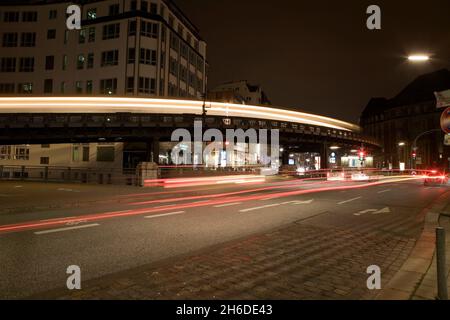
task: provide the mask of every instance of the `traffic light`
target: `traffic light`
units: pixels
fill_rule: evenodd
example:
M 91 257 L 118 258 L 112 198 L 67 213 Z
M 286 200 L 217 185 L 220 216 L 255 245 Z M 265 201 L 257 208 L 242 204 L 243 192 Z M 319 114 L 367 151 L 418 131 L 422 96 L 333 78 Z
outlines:
M 412 153 L 412 159 L 415 160 L 417 155 L 417 154 L 414 150 Z
M 359 159 L 360 161 L 364 161 L 365 159 L 365 154 L 364 150 L 360 150 L 359 153 Z

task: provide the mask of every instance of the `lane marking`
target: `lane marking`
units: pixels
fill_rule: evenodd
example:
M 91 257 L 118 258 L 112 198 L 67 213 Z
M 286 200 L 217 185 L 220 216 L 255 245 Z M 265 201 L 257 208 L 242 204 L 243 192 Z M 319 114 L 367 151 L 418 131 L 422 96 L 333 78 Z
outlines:
M 312 199 L 304 201 L 298 200 L 290 201 L 281 203 L 282 205 L 287 204 L 292 204 L 296 205 L 303 204 L 309 204 L 313 202 L 314 200 L 315 199 Z
M 339 205 L 354 201 L 362 198 L 362 196 L 361 196 L 347 200 L 336 203 Z
M 377 193 L 379 194 L 391 191 L 391 189 L 385 189 L 387 190 L 378 191 Z
M 233 203 L 230 203 L 218 205 L 213 206 L 213 207 L 218 208 L 224 207 L 238 205 L 243 203 L 241 202 L 237 202 Z
M 53 233 L 66 231 L 78 229 L 94 227 L 98 226 L 101 224 L 93 223 L 95 224 L 90 224 L 86 225 L 69 227 L 64 228 L 60 228 L 47 230 L 42 231 L 34 232 L 34 234 L 39 235 Z
M 162 217 L 167 216 L 169 216 L 181 214 L 186 212 L 184 211 L 176 211 L 178 212 L 173 212 L 164 214 L 152 215 L 143 217 L 147 219 Z
M 248 212 L 250 211 L 262 209 L 272 207 L 278 206 L 281 204 L 272 204 L 268 205 L 256 207 L 244 209 L 239 210 L 239 212 Z

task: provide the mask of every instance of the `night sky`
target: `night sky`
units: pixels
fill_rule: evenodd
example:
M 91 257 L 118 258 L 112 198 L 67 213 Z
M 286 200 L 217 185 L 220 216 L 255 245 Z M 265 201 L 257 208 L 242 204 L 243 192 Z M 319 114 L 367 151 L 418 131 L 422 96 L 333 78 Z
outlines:
M 299 109 L 357 122 L 361 112 L 371 97 L 380 96 L 393 97 L 418 75 L 442 68 L 450 68 L 450 0 L 407 1 L 401 0 L 375 1 L 331 0 L 309 1 L 299 0 L 277 1 L 255 0 L 175 0 L 178 5 L 199 28 L 203 37 L 208 42 L 208 59 L 210 66 L 210 88 L 222 82 L 245 79 L 262 85 L 274 105 Z M 382 12 L 382 31 L 369 31 L 366 27 L 366 8 L 372 4 L 380 5 Z M 405 61 L 405 56 L 416 51 L 433 54 L 433 60 L 425 64 L 412 64 Z

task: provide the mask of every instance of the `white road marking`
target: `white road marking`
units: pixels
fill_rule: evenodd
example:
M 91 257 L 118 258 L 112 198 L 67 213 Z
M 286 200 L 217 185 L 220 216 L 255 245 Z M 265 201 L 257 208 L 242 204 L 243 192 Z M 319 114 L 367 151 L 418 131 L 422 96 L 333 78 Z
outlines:
M 389 207 L 386 207 L 373 213 L 374 214 L 385 213 L 389 213 L 391 212 Z
M 379 194 L 391 191 L 391 189 L 385 189 L 387 190 L 378 191 L 377 193 Z
M 236 202 L 234 203 L 229 203 L 217 205 L 213 206 L 216 208 L 231 206 L 238 205 L 242 203 L 243 202 Z
M 304 201 L 299 200 L 284 202 L 280 204 L 292 204 L 296 205 L 303 204 L 309 204 L 313 202 L 314 200 L 315 199 L 312 199 Z
M 75 216 L 70 216 L 72 217 L 63 217 L 57 218 L 47 219 L 39 220 L 42 222 L 48 221 L 61 220 L 66 219 L 75 218 Z
M 281 204 L 272 204 L 268 205 L 256 207 L 244 209 L 239 210 L 239 212 L 248 212 L 250 211 L 262 209 L 272 207 L 278 206 Z
M 362 196 L 354 198 L 347 200 L 336 203 L 339 205 L 354 201 L 362 198 Z
M 99 224 L 95 223 L 94 224 L 90 224 L 86 225 L 69 227 L 63 228 L 54 229 L 46 230 L 42 231 L 34 232 L 34 234 L 39 235 L 53 233 L 66 231 L 78 229 L 94 227 L 99 226 Z
M 354 213 L 354 215 L 358 216 L 362 214 L 364 214 L 370 212 L 375 212 L 378 210 L 376 209 L 365 209 L 367 210 L 363 210 L 357 213 Z
M 161 217 L 175 215 L 181 214 L 186 212 L 184 211 L 176 211 L 178 212 L 174 212 L 162 214 L 146 216 L 144 218 L 148 219 Z

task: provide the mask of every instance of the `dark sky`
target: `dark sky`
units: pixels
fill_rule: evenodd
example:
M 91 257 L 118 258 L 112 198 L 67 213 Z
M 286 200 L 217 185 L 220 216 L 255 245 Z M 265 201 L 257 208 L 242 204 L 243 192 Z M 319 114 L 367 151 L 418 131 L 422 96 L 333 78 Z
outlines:
M 251 0 L 174 0 L 200 29 L 202 35 L 208 44 L 208 58 L 210 66 L 210 88 L 222 82 L 244 79 L 261 84 L 275 105 L 295 108 L 357 122 L 361 111 L 371 97 L 378 96 L 392 97 L 418 75 L 442 68 L 450 68 L 450 0 L 409 1 L 401 0 L 374 1 L 358 0 L 289 0 L 283 1 Z M 382 31 L 369 31 L 366 27 L 366 8 L 372 4 L 380 5 L 382 12 Z M 421 65 L 405 62 L 405 55 L 415 51 L 427 52 L 433 55 L 433 60 Z

